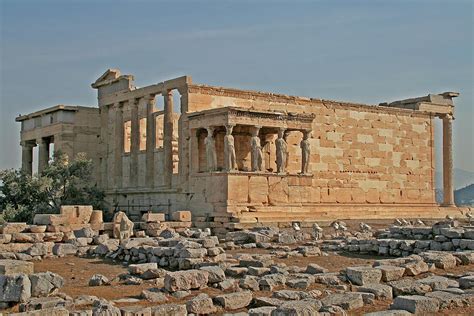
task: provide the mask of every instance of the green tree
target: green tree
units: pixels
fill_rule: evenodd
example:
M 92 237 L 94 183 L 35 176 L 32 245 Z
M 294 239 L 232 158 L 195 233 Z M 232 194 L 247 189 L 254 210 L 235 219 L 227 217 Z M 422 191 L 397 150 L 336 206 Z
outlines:
M 92 175 L 93 170 L 92 161 L 86 158 L 85 154 L 78 154 L 73 160 L 69 161 L 66 155 L 57 152 L 49 164 L 41 173 L 30 176 L 19 170 L 0 170 L 0 209 L 3 210 L 3 218 L 7 221 L 22 221 L 31 222 L 35 214 L 40 213 L 58 213 L 61 205 L 85 204 L 90 205 L 97 209 L 102 209 L 104 201 L 104 193 L 94 183 Z

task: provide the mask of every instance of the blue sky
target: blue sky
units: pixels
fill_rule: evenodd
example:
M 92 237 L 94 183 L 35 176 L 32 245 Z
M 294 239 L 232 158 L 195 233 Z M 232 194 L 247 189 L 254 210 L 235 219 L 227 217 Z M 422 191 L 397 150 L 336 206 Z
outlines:
M 447 91 L 458 91 L 462 94 L 457 98 L 454 128 L 454 167 L 474 171 L 473 1 L 415 1 L 336 1 L 99 1 L 51 1 L 1 0 L 1 38 L 0 169 L 20 166 L 19 126 L 13 119 L 20 113 L 25 114 L 57 103 L 96 106 L 96 93 L 89 85 L 108 68 L 120 68 L 122 73 L 135 74 L 137 86 L 143 86 L 185 74 L 192 75 L 194 82 L 231 87 L 374 104 L 381 102 Z M 437 122 L 437 144 L 440 149 L 441 125 Z

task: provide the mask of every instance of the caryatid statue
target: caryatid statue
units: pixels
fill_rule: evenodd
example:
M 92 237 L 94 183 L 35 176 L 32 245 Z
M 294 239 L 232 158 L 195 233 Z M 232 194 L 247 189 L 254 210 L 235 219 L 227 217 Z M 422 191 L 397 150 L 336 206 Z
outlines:
M 260 139 L 258 135 L 259 133 L 260 127 L 257 126 L 252 129 L 251 146 L 251 170 L 255 172 L 256 171 L 262 171 L 262 163 L 263 157 Z
M 207 130 L 208 134 L 206 138 L 205 137 L 206 154 L 207 166 L 208 172 L 216 171 L 217 167 L 217 157 L 216 152 L 214 134 L 213 136 L 214 128 L 212 127 L 208 127 Z
M 287 161 L 287 143 L 284 138 L 285 130 L 286 129 L 280 128 L 278 132 L 278 137 L 275 142 L 276 148 L 276 155 L 277 173 L 285 173 L 286 169 Z
M 234 138 L 232 135 L 232 133 L 234 125 L 226 125 L 226 134 L 224 137 L 224 148 L 225 166 L 225 170 L 227 171 L 231 171 L 236 169 L 236 156 L 235 149 Z
M 302 162 L 301 173 L 304 174 L 308 174 L 311 148 L 310 150 L 310 141 L 309 139 L 311 135 L 311 131 L 307 130 L 303 132 L 303 138 L 300 144 L 301 149 L 302 153 Z

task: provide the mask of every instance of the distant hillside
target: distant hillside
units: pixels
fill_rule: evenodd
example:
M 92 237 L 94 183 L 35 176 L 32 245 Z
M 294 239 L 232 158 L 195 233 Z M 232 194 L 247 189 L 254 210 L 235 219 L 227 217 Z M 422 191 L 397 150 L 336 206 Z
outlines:
M 463 205 L 474 206 L 474 183 L 471 184 L 466 186 L 460 189 L 454 191 L 455 204 L 459 206 Z M 440 189 L 436 189 L 435 192 L 436 202 L 440 205 L 443 201 L 443 191 Z
M 474 183 L 474 172 L 469 171 L 457 168 L 454 168 L 454 173 L 453 177 L 454 187 L 455 191 L 457 189 L 463 188 L 473 183 Z M 442 172 L 436 172 L 435 174 L 436 186 L 437 189 L 442 189 L 443 185 Z
M 474 205 L 474 183 L 455 191 L 455 201 L 456 205 Z

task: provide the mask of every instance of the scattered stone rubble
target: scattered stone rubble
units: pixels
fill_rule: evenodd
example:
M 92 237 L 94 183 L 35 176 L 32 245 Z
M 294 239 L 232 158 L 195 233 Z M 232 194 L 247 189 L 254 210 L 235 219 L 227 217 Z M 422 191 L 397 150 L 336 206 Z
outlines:
M 376 238 L 362 238 L 350 237 L 339 245 L 341 249 L 347 250 L 352 252 L 369 253 L 375 253 L 379 255 L 401 256 L 405 257 L 411 254 L 417 254 L 428 251 L 453 251 L 458 252 L 474 250 L 474 226 L 459 227 L 457 222 L 450 221 L 448 222 L 441 222 L 431 226 L 392 226 L 388 230 L 380 232 Z
M 301 231 L 282 231 L 269 227 L 228 233 L 222 240 L 212 235 L 209 230 L 192 229 L 175 224 L 163 225 L 164 214 L 144 214 L 143 223 L 131 225 L 125 214 L 117 215 L 110 230 L 95 226 L 83 219 L 80 228 L 68 230 L 63 222 L 61 231 L 37 233 L 37 227 L 24 224 L 7 224 L 2 228 L 0 260 L 0 308 L 7 308 L 19 303 L 19 310 L 29 315 L 193 315 L 232 313 L 250 315 L 342 315 L 371 304 L 376 300 L 390 301 L 390 315 L 432 314 L 440 310 L 474 305 L 474 272 L 455 274 L 441 272 L 462 265 L 474 267 L 474 251 L 462 247 L 455 240 L 472 240 L 472 227 L 444 227 L 444 223 L 430 227 L 392 227 L 388 230 L 376 233 L 376 237 L 350 237 L 331 240 L 311 240 L 311 236 Z M 73 299 L 59 292 L 65 281 L 58 275 L 50 272 L 33 274 L 33 260 L 40 260 L 46 256 L 81 255 L 107 257 L 127 265 L 129 272 L 109 281 L 104 275 L 94 275 L 89 282 L 89 286 L 108 286 L 113 282 L 124 284 L 150 284 L 150 288 L 142 291 L 141 298 L 153 303 L 153 307 L 133 306 L 118 307 L 117 303 L 140 301 L 134 298 L 125 298 L 120 301 L 109 301 L 93 296 L 82 295 Z M 372 265 L 348 267 L 340 272 L 331 272 L 312 262 L 305 267 L 289 266 L 274 260 L 280 258 L 326 256 L 328 249 L 358 251 L 388 255 L 392 257 L 375 261 Z M 451 242 L 454 246 L 449 250 L 444 248 L 418 247 L 416 242 Z M 227 250 L 265 249 L 266 253 L 237 253 L 230 255 Z M 389 315 L 387 311 L 366 314 L 371 315 Z M 186 303 L 172 303 L 174 299 L 183 299 Z M 187 219 L 184 213 L 173 218 Z M 209 287 L 213 289 L 212 295 L 205 290 Z M 388 251 L 379 252 L 382 247 L 388 247 Z

